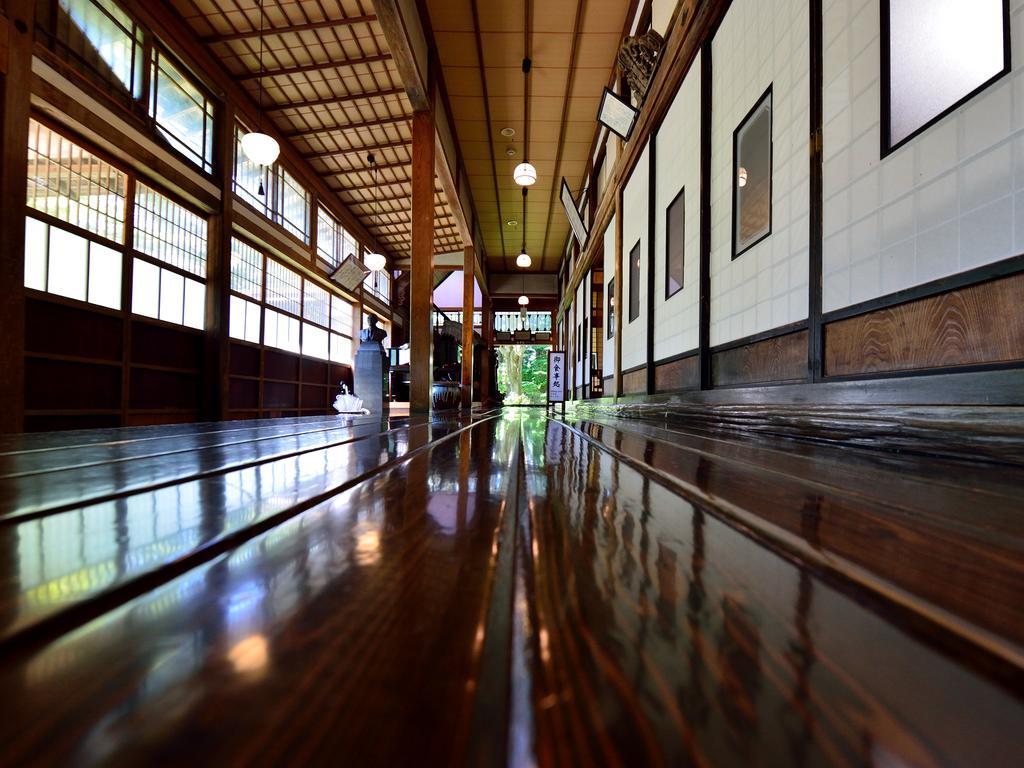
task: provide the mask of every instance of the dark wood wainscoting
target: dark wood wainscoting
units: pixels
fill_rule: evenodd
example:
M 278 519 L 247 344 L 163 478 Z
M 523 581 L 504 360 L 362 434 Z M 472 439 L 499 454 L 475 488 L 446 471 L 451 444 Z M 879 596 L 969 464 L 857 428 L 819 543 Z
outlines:
M 1024 361 L 1024 272 L 844 319 L 827 324 L 824 330 L 824 370 L 826 376 L 844 376 Z
M 622 385 L 624 394 L 641 394 L 647 392 L 647 378 L 646 365 L 636 370 L 628 372 L 624 372 L 622 376 Z
M 695 353 L 689 356 L 656 364 L 655 373 L 655 392 L 659 393 L 700 388 L 700 375 L 699 356 Z
M 730 386 L 763 383 L 788 383 L 805 380 L 807 373 L 807 355 L 808 339 L 806 330 L 786 334 L 715 352 L 712 356 L 712 381 L 715 386 Z

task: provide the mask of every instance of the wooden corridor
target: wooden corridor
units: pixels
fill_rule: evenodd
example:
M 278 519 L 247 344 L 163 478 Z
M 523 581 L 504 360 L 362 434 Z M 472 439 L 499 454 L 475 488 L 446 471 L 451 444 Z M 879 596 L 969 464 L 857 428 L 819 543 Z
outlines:
M 308 764 L 375 765 L 770 765 L 1019 766 L 1024 744 L 1024 467 L 919 457 L 595 416 L 553 418 L 526 409 L 387 421 L 323 417 L 0 437 L 0 763 L 8 765 Z

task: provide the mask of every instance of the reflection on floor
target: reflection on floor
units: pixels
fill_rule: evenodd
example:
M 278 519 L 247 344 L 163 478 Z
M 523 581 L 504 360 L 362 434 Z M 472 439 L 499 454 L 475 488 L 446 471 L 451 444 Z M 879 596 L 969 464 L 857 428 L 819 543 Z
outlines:
M 314 418 L 0 437 L 0 734 L 6 763 L 318 763 L 364 765 L 1013 765 L 1024 752 L 1024 571 L 1021 469 L 878 456 L 869 452 L 675 430 L 610 419 L 549 418 L 532 409 L 438 417 Z

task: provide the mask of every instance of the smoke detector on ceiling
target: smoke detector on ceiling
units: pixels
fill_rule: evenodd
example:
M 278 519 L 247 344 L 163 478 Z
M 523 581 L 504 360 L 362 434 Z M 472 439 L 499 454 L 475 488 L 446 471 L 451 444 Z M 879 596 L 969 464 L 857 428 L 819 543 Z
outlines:
M 514 128 L 510 127 L 506 127 L 500 131 L 501 135 L 507 138 L 513 137 L 516 133 Z
M 513 228 L 518 226 L 518 221 L 514 219 L 509 219 L 506 223 L 507 226 Z

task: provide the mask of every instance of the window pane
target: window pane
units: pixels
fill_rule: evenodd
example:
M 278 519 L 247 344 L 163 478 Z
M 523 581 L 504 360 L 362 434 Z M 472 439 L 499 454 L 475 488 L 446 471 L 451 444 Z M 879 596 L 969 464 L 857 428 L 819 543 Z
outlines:
M 257 300 L 262 300 L 263 262 L 263 256 L 259 251 L 236 238 L 232 238 L 231 271 L 231 289 Z
M 889 66 L 889 147 L 896 146 L 1004 70 L 1004 0 L 890 0 L 882 6 L 888 6 L 890 36 L 888 42 Z
M 667 236 L 666 249 L 666 297 L 671 296 L 683 287 L 684 259 L 684 192 L 682 190 L 668 207 L 666 227 Z
M 631 250 L 629 257 L 629 321 L 631 322 L 637 319 L 639 315 L 640 299 L 640 263 L 641 259 L 640 252 L 640 241 L 638 241 Z
M 132 311 L 137 314 L 155 318 L 159 316 L 159 298 L 160 268 L 154 265 L 139 259 L 133 259 L 133 268 Z
M 48 225 L 34 218 L 26 217 L 25 250 L 25 287 L 43 291 L 46 290 L 47 250 Z
M 134 247 L 137 251 L 202 277 L 206 275 L 207 234 L 207 221 L 179 204 L 139 182 L 136 193 Z
M 613 278 L 608 282 L 607 293 L 608 297 L 607 318 L 607 334 L 610 339 L 614 336 L 615 328 L 615 312 L 616 308 L 615 287 L 615 279 Z
M 324 327 L 329 326 L 330 300 L 330 295 L 328 291 L 305 279 L 304 284 L 303 315 L 305 319 Z
M 317 223 L 317 249 L 319 256 L 331 265 L 336 266 L 338 262 L 337 254 L 338 250 L 338 225 L 334 218 L 321 206 L 318 210 Z
M 183 325 L 201 330 L 205 327 L 205 284 L 198 281 L 186 278 L 185 285 Z
M 236 296 L 231 296 L 229 302 L 229 336 L 238 339 L 246 339 L 246 305 L 248 302 L 241 298 Z
M 331 295 L 331 329 L 336 332 L 351 337 L 353 334 L 352 321 L 353 315 L 352 304 L 337 296 Z
M 279 207 L 280 221 L 286 229 L 297 236 L 305 242 L 309 240 L 309 220 L 310 208 L 308 192 L 289 174 L 283 168 L 279 168 L 280 182 L 280 202 Z
M 328 331 L 317 327 L 307 323 L 303 323 L 302 354 L 326 360 L 329 356 L 328 349 L 329 344 Z
M 164 321 L 178 324 L 182 324 L 184 297 L 184 277 L 168 270 L 160 269 L 160 295 L 159 318 Z
M 332 362 L 349 365 L 352 365 L 352 340 L 332 332 L 330 340 L 330 358 Z
M 150 115 L 154 118 L 158 131 L 192 162 L 207 171 L 212 170 L 212 148 L 213 110 L 212 105 L 203 92 L 157 48 L 153 56 Z
M 118 251 L 96 243 L 91 243 L 89 249 L 89 268 L 88 301 L 96 304 L 114 309 L 120 309 L 121 305 L 122 270 L 122 254 Z
M 770 89 L 736 131 L 733 175 L 734 201 L 734 219 L 733 258 L 769 234 L 771 229 L 772 93 Z
M 265 344 L 284 350 L 299 353 L 300 349 L 299 334 L 300 324 L 298 320 L 270 309 L 265 309 L 264 314 L 265 330 L 264 328 Z
M 246 302 L 245 340 L 254 343 L 260 343 L 260 331 L 261 315 L 262 311 L 260 305 L 252 302 Z
M 50 244 L 48 264 L 48 291 L 54 294 L 85 301 L 87 297 L 87 254 L 88 240 L 53 226 L 50 233 Z
M 268 258 L 266 268 L 266 304 L 298 316 L 301 308 L 301 290 L 302 280 L 300 275 L 276 261 Z
M 80 228 L 119 243 L 124 241 L 125 196 L 127 179 L 126 175 L 37 121 L 31 119 L 29 130 L 27 196 L 27 205 Z
M 142 33 L 132 19 L 109 0 L 59 0 L 56 36 L 72 53 L 110 81 L 121 84 L 134 99 L 141 95 Z

